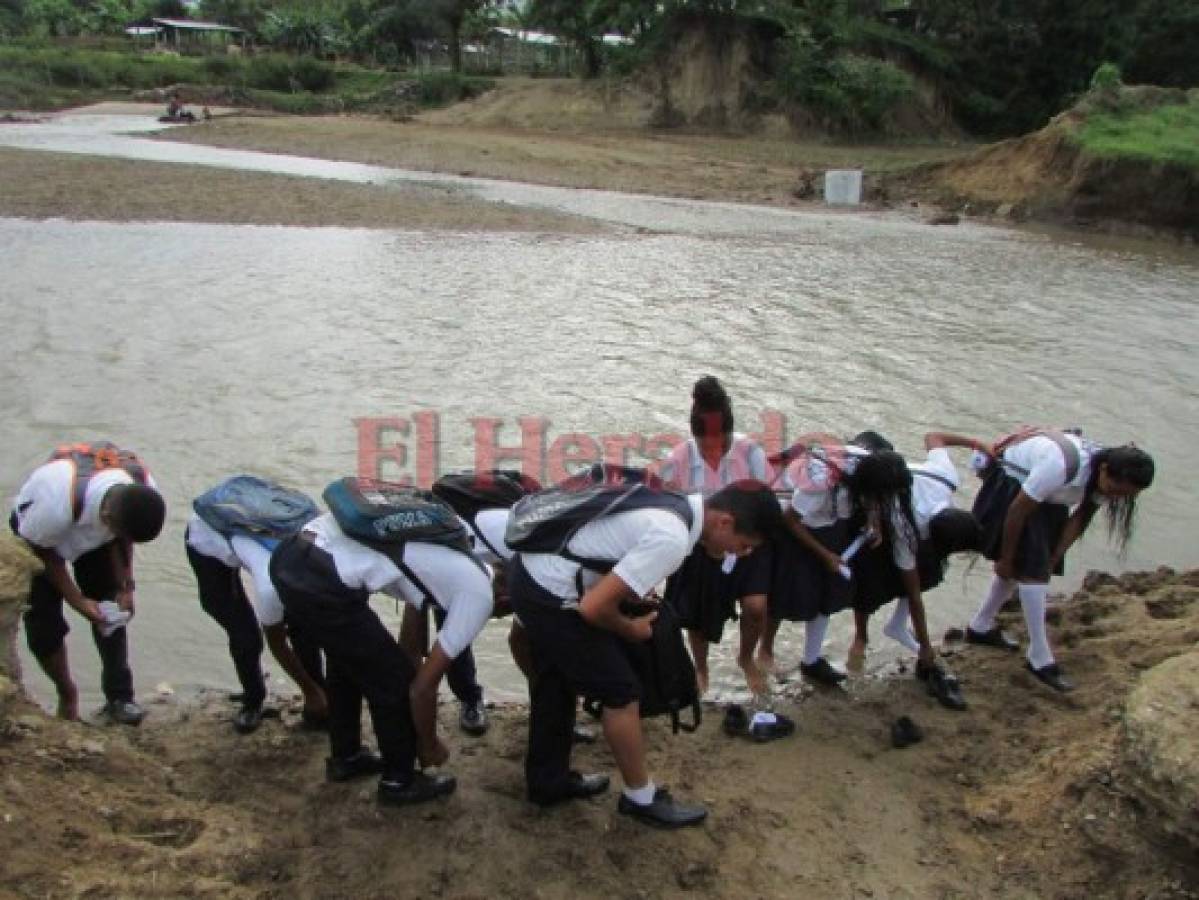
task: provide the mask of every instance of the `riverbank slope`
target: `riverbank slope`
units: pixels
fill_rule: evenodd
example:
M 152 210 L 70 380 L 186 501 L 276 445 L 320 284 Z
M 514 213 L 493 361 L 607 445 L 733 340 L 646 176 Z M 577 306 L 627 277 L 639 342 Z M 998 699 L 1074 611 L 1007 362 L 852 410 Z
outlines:
M 1041 130 L 1022 137 L 993 144 L 955 160 L 922 166 L 887 179 L 890 193 L 916 197 L 952 209 L 964 209 L 973 214 L 994 214 L 1017 221 L 1031 220 L 1126 233 L 1175 236 L 1194 241 L 1199 236 L 1199 90 L 1114 86 L 1093 90 Z
M 1193 745 L 1199 696 L 1199 572 L 1163 572 L 1088 579 L 1086 588 L 1050 613 L 1064 664 L 1082 685 L 1072 696 L 1053 695 L 1022 671 L 1017 656 L 947 643 L 948 662 L 961 674 L 972 709 L 956 714 L 937 707 L 910 677 L 858 683 L 848 692 L 810 692 L 793 681 L 779 685 L 779 707 L 800 723 L 795 737 L 761 746 L 722 734 L 714 709 L 695 735 L 672 736 L 661 721 L 648 726 L 654 775 L 681 795 L 709 803 L 712 816 L 703 827 L 673 834 L 648 830 L 616 814 L 614 796 L 541 811 L 523 801 L 524 707 L 497 708 L 488 735 L 474 740 L 453 732 L 453 706 L 442 710 L 460 790 L 446 802 L 402 810 L 378 809 L 371 784 L 332 785 L 321 782 L 324 738 L 302 729 L 292 708 L 245 738 L 231 732 L 232 704 L 218 695 L 183 705 L 163 696 L 139 730 L 63 723 L 19 703 L 0 724 L 0 834 L 5 842 L 0 895 L 19 897 L 219 896 L 224 897 L 775 897 L 1059 897 L 1182 898 L 1199 896 Z M 889 746 L 889 725 L 900 714 L 911 715 L 925 730 L 924 742 L 900 751 Z M 606 750 L 596 745 L 575 752 L 580 769 L 610 771 Z

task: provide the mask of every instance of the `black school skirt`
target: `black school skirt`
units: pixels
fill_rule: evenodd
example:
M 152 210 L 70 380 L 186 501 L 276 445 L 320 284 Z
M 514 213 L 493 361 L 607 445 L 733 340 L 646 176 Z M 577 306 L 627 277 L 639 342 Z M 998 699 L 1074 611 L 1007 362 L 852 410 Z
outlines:
M 852 558 L 851 567 L 853 573 L 852 590 L 852 605 L 855 610 L 869 615 L 895 599 L 905 597 L 907 593 L 902 580 L 902 572 L 895 563 L 890 547 L 884 545 L 877 548 L 864 547 Z M 922 593 L 931 590 L 943 581 L 947 558 L 937 552 L 930 541 L 921 540 L 917 552 L 917 566 Z
M 743 597 L 769 593 L 773 576 L 772 552 L 770 544 L 764 544 L 752 553 L 739 559 L 730 573 L 723 572 L 723 560 L 713 559 L 698 545 L 674 574 L 666 581 L 665 598 L 678 614 L 682 626 L 688 630 L 700 632 L 709 643 L 720 643 L 725 624 L 736 617 L 736 601 Z
M 1049 562 L 1058 544 L 1070 514 L 1069 508 L 1061 504 L 1040 503 L 1025 523 L 1014 559 L 1016 579 L 1036 582 L 1047 582 L 1051 574 L 1060 576 L 1064 571 L 1064 557 L 1051 572 Z M 992 561 L 999 558 L 1002 546 L 1004 524 L 1008 510 L 1021 491 L 1020 482 L 1006 473 L 1001 466 L 993 466 L 985 478 L 974 504 L 973 512 L 983 531 L 983 554 Z
M 851 582 L 846 580 L 839 574 L 830 572 L 819 558 L 808 550 L 788 532 L 779 537 L 773 551 L 773 575 L 769 592 L 768 607 L 770 617 L 777 620 L 810 621 L 821 615 L 830 616 L 850 606 L 851 600 Z M 847 520 L 840 520 L 834 524 L 823 528 L 811 528 L 811 534 L 826 548 L 839 555 L 852 541 L 854 532 Z

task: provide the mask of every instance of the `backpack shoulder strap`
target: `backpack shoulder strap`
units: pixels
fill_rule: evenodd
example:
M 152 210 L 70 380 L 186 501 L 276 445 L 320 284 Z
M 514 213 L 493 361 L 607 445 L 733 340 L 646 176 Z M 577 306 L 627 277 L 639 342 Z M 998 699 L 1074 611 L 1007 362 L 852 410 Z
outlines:
M 956 492 L 957 486 L 948 478 L 940 474 L 918 468 L 914 468 L 910 470 L 914 476 L 922 477 L 928 479 L 938 482 L 943 485 L 951 491 Z

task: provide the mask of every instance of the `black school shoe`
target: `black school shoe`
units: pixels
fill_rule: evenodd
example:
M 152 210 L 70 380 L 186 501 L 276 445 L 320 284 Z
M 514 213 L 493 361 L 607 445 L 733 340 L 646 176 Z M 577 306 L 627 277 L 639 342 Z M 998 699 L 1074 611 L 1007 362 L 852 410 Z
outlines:
M 331 782 L 343 782 L 364 776 L 380 774 L 383 770 L 383 761 L 380 756 L 362 747 L 356 754 L 346 757 L 326 757 L 326 779 Z
M 837 670 L 822 655 L 816 662 L 811 664 L 801 663 L 800 668 L 801 673 L 807 680 L 827 686 L 836 686 L 846 680 L 846 674 Z
M 738 704 L 730 704 L 726 709 L 722 724 L 723 731 L 731 737 L 738 737 L 747 735 L 749 725 L 749 719 L 744 708 Z
M 1019 642 L 1007 634 L 998 626 L 994 626 L 990 630 L 983 632 L 976 631 L 968 626 L 965 631 L 965 641 L 969 644 L 987 646 L 1008 651 L 1017 651 L 1020 646 Z
M 576 771 L 571 771 L 564 785 L 559 789 L 552 791 L 539 791 L 531 789 L 528 792 L 528 799 L 537 806 L 548 807 L 572 800 L 589 798 L 603 793 L 608 790 L 610 782 L 608 775 L 598 774 L 584 775 Z
M 597 739 L 595 731 L 584 726 L 579 725 L 575 725 L 572 731 L 571 740 L 573 744 L 594 744 Z
M 1026 669 L 1038 679 L 1058 692 L 1065 693 L 1075 690 L 1075 684 L 1064 676 L 1059 666 L 1055 663 L 1039 668 L 1034 668 L 1031 662 L 1026 662 Z
M 703 806 L 681 804 L 675 801 L 666 788 L 657 788 L 652 802 L 647 804 L 637 804 L 622 794 L 618 802 L 618 812 L 628 815 L 645 823 L 663 828 L 671 829 L 700 824 L 707 817 L 707 811 Z
M 892 724 L 891 731 L 892 746 L 899 750 L 920 742 L 923 738 L 923 733 L 919 726 L 909 717 L 905 715 L 900 717 Z
M 944 706 L 955 711 L 963 711 L 967 709 L 967 704 L 961 692 L 960 685 L 956 677 L 938 664 L 926 665 L 918 661 L 916 667 L 915 674 L 918 679 L 926 682 L 928 693 L 935 698 Z
M 262 707 L 243 706 L 241 710 L 234 716 L 233 727 L 238 734 L 249 734 L 257 730 L 263 720 L 263 711 Z
M 378 785 L 377 796 L 378 802 L 389 805 L 409 805 L 429 801 L 452 794 L 456 788 L 456 778 L 451 775 L 431 775 L 418 771 L 408 782 L 381 780 Z
M 472 703 L 463 703 L 460 711 L 459 722 L 461 730 L 465 733 L 472 736 L 481 736 L 486 733 L 489 727 L 489 723 L 483 700 Z

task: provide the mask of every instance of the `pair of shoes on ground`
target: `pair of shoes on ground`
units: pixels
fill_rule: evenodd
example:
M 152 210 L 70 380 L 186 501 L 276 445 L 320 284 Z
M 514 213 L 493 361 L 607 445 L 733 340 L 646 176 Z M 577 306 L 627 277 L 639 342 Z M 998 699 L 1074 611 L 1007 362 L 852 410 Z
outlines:
M 786 716 L 771 712 L 756 712 L 752 717 L 748 715 L 743 707 L 738 704 L 731 704 L 726 710 L 722 726 L 725 733 L 733 737 L 746 737 L 755 742 L 762 743 L 790 736 L 796 731 L 795 722 Z
M 935 698 L 944 706 L 955 711 L 963 711 L 967 709 L 967 703 L 962 694 L 959 681 L 953 674 L 945 669 L 938 663 L 928 664 L 918 661 L 916 667 L 915 672 L 917 679 L 926 682 L 928 693 Z
M 131 700 L 110 700 L 104 704 L 103 713 L 113 722 L 124 725 L 135 726 L 139 725 L 145 717 L 145 711 L 139 704 Z
M 799 668 L 801 673 L 806 680 L 825 686 L 834 687 L 839 685 L 846 680 L 846 674 L 833 667 L 826 657 L 821 656 L 813 663 L 801 663 Z
M 489 727 L 489 722 L 483 701 L 480 699 L 470 703 L 462 703 L 459 718 L 459 724 L 462 731 L 471 736 L 481 736 L 486 733 Z
M 919 726 L 909 717 L 905 715 L 900 717 L 891 725 L 891 745 L 897 749 L 902 749 L 920 742 L 923 738 L 923 733 Z
M 618 801 L 618 812 L 657 827 L 671 829 L 700 824 L 707 817 L 707 810 L 702 806 L 685 804 L 675 801 L 666 788 L 661 787 L 656 790 L 653 801 L 647 804 L 637 804 L 622 793 Z
M 591 774 L 585 775 L 573 770 L 568 773 L 566 781 L 554 789 L 528 789 L 528 799 L 537 806 L 548 807 L 578 799 L 586 799 L 607 792 L 610 783 L 609 776 L 601 774 Z
M 263 706 L 256 706 L 244 705 L 234 717 L 233 724 L 234 730 L 240 734 L 249 734 L 257 730 L 261 724 L 264 714 Z

